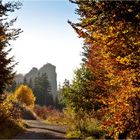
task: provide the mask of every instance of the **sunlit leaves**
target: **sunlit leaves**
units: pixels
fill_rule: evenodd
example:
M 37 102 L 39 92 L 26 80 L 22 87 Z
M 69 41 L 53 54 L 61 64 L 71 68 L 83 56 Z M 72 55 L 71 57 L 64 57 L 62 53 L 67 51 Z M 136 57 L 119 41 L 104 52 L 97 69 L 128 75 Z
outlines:
M 33 90 L 29 88 L 29 87 L 25 85 L 20 85 L 16 90 L 15 92 L 15 96 L 19 102 L 19 103 L 24 104 L 27 106 L 32 107 L 34 106 L 35 99 L 36 99 L 32 91 Z
M 18 106 L 18 105 L 14 96 L 15 95 L 5 95 L 7 94 L 3 95 L 6 96 L 6 97 L 2 103 L 0 103 L 0 122 L 2 122 L 8 119 L 12 119 L 16 120 L 20 119 L 20 112 Z
M 70 23 L 75 30 L 84 41 L 84 46 L 87 48 L 88 52 L 86 56 L 86 65 L 91 72 L 97 79 L 91 85 L 103 90 L 98 90 L 96 98 L 93 99 L 105 105 L 98 111 L 103 112 L 103 127 L 110 133 L 108 134 L 116 139 L 120 137 L 125 138 L 135 138 L 139 137 L 140 129 L 139 131 L 140 120 L 139 116 L 140 116 L 140 67 L 140 45 L 139 47 L 140 34 L 139 30 L 140 20 L 138 17 L 139 13 L 140 1 L 88 1 L 76 0 L 75 2 L 78 6 L 77 12 L 80 16 L 80 22 L 75 24 Z

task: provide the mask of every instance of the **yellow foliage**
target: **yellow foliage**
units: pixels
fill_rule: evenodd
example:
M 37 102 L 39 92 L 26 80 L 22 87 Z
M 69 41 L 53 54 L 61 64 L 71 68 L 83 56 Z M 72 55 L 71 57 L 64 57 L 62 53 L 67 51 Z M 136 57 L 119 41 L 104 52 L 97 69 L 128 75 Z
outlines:
M 17 87 L 17 90 L 15 92 L 15 96 L 19 102 L 26 105 L 26 106 L 33 107 L 34 105 L 35 99 L 36 99 L 33 93 L 32 88 L 31 90 L 28 86 L 24 85 L 20 85 L 18 89 Z
M 1 103 L 0 104 L 0 122 L 1 122 L 7 119 L 14 119 L 15 120 L 20 118 L 20 113 L 18 109 L 17 107 L 16 109 L 16 101 L 13 95 L 7 95 L 5 94 L 6 99 Z
M 20 110 L 17 102 L 16 101 L 16 100 L 13 94 L 5 94 L 1 96 L 5 97 L 4 98 L 4 99 L 0 104 L 0 139 L 8 139 L 16 135 L 19 131 L 23 130 L 24 125 L 22 121 L 21 122 L 20 114 Z

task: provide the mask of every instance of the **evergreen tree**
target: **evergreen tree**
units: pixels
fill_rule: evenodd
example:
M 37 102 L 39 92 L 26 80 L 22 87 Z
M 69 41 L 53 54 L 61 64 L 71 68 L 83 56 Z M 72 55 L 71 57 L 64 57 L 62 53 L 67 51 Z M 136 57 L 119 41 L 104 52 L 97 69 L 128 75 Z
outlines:
M 24 77 L 23 82 L 24 85 L 27 85 L 28 83 L 26 77 Z
M 47 74 L 45 73 L 41 75 L 39 75 L 39 76 L 35 78 L 34 83 L 34 87 L 33 89 L 35 94 L 37 98 L 36 102 L 41 105 L 48 105 L 48 104 L 50 105 L 53 101 L 51 95 L 52 97 L 51 92 L 51 88 L 50 84 L 48 80 Z
M 0 94 L 3 94 L 3 92 L 8 85 L 11 84 L 15 74 L 13 71 L 13 69 L 15 65 L 15 63 L 13 63 L 13 57 L 8 58 L 8 55 L 11 50 L 10 48 L 7 52 L 6 49 L 10 44 L 8 43 L 12 40 L 15 40 L 18 36 L 21 31 L 21 29 L 19 29 L 11 28 L 16 20 L 17 19 L 14 19 L 10 21 L 8 19 L 8 13 L 13 12 L 17 9 L 19 9 L 21 5 L 21 3 L 17 2 L 8 2 L 4 4 L 3 4 L 2 0 L 0 0 Z
M 62 88 L 59 89 L 59 93 L 62 101 L 67 107 L 71 107 L 77 114 L 82 111 L 83 112 L 89 113 L 100 108 L 101 104 L 96 99 L 95 101 L 96 97 L 103 91 L 99 88 L 101 87 L 96 87 L 95 81 L 96 77 L 92 75 L 88 68 L 83 64 L 80 68 L 75 71 L 74 78 L 72 82 L 72 84 L 70 84 L 68 80 L 65 80 L 63 85 Z
M 13 81 L 11 85 L 7 87 L 9 88 L 6 89 L 6 91 L 10 92 L 14 92 L 16 89 L 18 85 L 17 85 L 16 81 Z
M 30 78 L 28 85 L 30 87 L 33 89 L 33 87 L 34 87 L 32 78 Z

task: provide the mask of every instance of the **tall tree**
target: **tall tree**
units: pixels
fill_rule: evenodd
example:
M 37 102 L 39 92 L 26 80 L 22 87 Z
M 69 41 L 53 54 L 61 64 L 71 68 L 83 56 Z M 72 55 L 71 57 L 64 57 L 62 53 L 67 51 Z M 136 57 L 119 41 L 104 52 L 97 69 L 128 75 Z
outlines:
M 6 91 L 10 92 L 14 92 L 18 85 L 16 82 L 17 81 L 13 81 L 11 85 L 7 87 L 9 88 L 6 89 Z
M 82 111 L 83 112 L 89 113 L 93 111 L 93 110 L 97 110 L 100 108 L 101 104 L 96 100 L 95 100 L 97 95 L 100 94 L 101 90 L 100 87 L 96 87 L 95 81 L 96 77 L 92 75 L 88 68 L 83 64 L 82 66 L 81 64 L 81 68 L 77 69 L 74 74 L 74 78 L 71 84 L 70 85 L 69 81 L 65 80 L 63 85 L 60 89 L 59 92 L 60 96 L 61 94 L 62 102 L 64 102 L 67 107 L 72 107 L 76 114 L 77 113 Z
M 37 100 L 36 100 L 38 104 L 43 105 L 50 105 L 50 101 L 51 102 L 53 101 L 51 97 L 51 88 L 50 84 L 48 80 L 48 77 L 46 73 L 45 73 L 41 75 L 39 75 L 39 76 L 35 78 L 34 82 L 34 86 L 33 89 L 35 94 L 37 98 Z
M 115 138 L 117 138 L 123 134 L 125 137 L 136 138 L 140 136 L 140 128 L 139 130 L 140 122 L 140 49 L 139 45 L 140 35 L 140 0 L 130 1 L 124 1 L 122 0 L 118 1 L 86 0 L 88 1 L 78 0 L 70 1 L 78 5 L 77 14 L 79 14 L 81 18 L 79 23 L 73 23 L 69 22 L 71 25 L 79 35 L 79 37 L 84 38 L 84 47 L 86 51 L 84 54 L 86 57 L 85 61 L 88 68 L 90 69 L 91 73 L 97 77 L 94 83 L 95 84 L 103 89 L 104 92 L 98 96 L 98 100 L 105 105 L 101 110 L 105 113 L 104 122 L 104 128 Z
M 18 38 L 19 33 L 21 33 L 21 29 L 19 29 L 11 28 L 16 20 L 17 19 L 13 19 L 9 21 L 8 17 L 10 12 L 14 12 L 15 10 L 20 8 L 21 4 L 22 3 L 16 2 L 8 2 L 4 4 L 3 4 L 2 0 L 0 0 L 0 94 L 3 94 L 3 92 L 7 85 L 11 84 L 14 76 L 16 74 L 13 71 L 13 69 L 15 65 L 13 58 L 14 57 L 8 57 L 8 55 L 11 50 L 10 48 L 7 52 L 7 49 L 10 44 L 11 39 L 12 40 L 16 40 L 17 36 Z

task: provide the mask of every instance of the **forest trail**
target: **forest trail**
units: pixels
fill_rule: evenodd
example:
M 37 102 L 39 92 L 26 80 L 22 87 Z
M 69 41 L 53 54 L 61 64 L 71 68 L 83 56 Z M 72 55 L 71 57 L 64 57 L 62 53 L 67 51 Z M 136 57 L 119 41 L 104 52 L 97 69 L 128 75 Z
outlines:
M 65 127 L 56 125 L 46 124 L 38 120 L 26 120 L 26 122 L 27 122 L 29 126 L 28 127 L 25 131 L 18 134 L 14 139 L 66 139 L 65 137 L 66 129 Z

